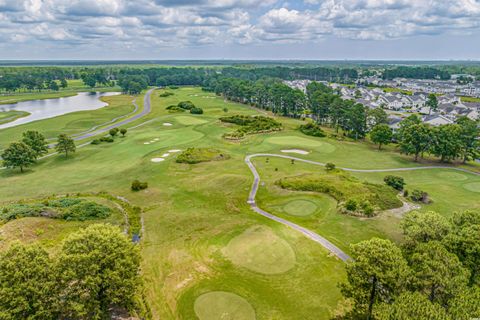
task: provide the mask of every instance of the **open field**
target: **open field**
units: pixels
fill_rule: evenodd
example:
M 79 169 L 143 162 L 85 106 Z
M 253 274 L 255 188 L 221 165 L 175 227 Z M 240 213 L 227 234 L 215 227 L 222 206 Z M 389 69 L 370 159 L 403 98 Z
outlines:
M 252 135 L 238 142 L 229 142 L 221 136 L 235 129 L 218 121 L 221 116 L 238 114 L 253 115 L 259 113 L 246 106 L 229 102 L 196 88 L 171 90 L 174 96 L 158 97 L 162 90 L 156 90 L 152 96 L 152 113 L 128 125 L 129 130 L 125 138 L 116 137 L 115 143 L 85 146 L 68 158 L 57 155 L 43 160 L 23 174 L 10 170 L 0 170 L 0 201 L 12 201 L 67 193 L 107 191 L 143 208 L 144 232 L 141 247 L 143 259 L 142 270 L 146 285 L 146 295 L 155 319 L 219 319 L 225 314 L 243 319 L 328 319 L 334 315 L 342 298 L 337 284 L 345 279 L 344 264 L 319 245 L 291 229 L 255 214 L 246 203 L 253 179 L 244 159 L 247 154 L 260 153 L 282 154 L 281 150 L 301 149 L 311 153 L 294 156 L 321 162 L 333 162 L 339 167 L 366 169 L 381 169 L 420 166 L 389 148 L 379 153 L 374 145 L 306 136 L 295 130 L 302 121 L 278 118 L 286 128 L 283 132 Z M 261 208 L 317 232 L 348 253 L 350 244 L 376 236 L 401 241 L 398 225 L 399 217 L 383 214 L 371 219 L 358 218 L 337 213 L 337 202 L 326 194 L 282 190 L 274 182 L 283 177 L 319 172 L 323 168 L 309 164 L 274 158 L 256 158 L 254 162 L 263 181 L 256 200 Z M 436 210 L 447 216 L 455 210 L 480 207 L 478 202 L 480 177 L 445 169 L 409 172 L 397 172 L 406 179 L 408 189 L 419 188 L 431 194 L 433 202 L 420 210 Z M 0 131 L 1 146 L 20 137 L 22 131 L 35 128 L 51 138 L 61 132 L 75 134 L 133 110 L 130 96 L 106 97 L 111 106 L 91 112 L 71 114 L 15 128 Z M 91 222 L 68 222 L 37 218 L 23 218 L 0 226 L 0 248 L 13 238 L 23 241 L 41 241 L 54 250 L 66 234 Z M 190 147 L 216 149 L 229 155 L 230 159 L 189 164 L 175 162 L 178 153 L 169 150 L 185 150 Z M 169 113 L 165 107 L 188 99 L 206 111 L 203 115 Z M 351 173 L 362 181 L 381 183 L 385 173 Z M 149 189 L 133 193 L 129 186 L 134 179 L 148 182 Z M 164 157 L 163 162 L 151 162 L 152 158 Z

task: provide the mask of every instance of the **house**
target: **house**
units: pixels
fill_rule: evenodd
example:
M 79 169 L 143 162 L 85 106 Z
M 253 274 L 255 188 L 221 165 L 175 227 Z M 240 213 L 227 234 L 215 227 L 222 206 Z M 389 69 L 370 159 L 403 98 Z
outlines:
M 449 119 L 444 116 L 440 115 L 432 115 L 430 116 L 426 116 L 423 118 L 423 122 L 426 124 L 428 124 L 434 126 L 438 126 L 442 125 L 451 124 L 455 122 Z

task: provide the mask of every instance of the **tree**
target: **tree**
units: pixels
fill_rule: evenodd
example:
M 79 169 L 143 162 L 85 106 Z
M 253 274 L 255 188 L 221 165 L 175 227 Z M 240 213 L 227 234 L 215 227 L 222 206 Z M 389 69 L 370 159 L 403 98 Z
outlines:
M 451 225 L 447 219 L 434 211 L 426 212 L 411 211 L 405 215 L 400 225 L 405 238 L 405 246 L 411 248 L 412 248 L 422 243 L 426 243 L 430 241 L 442 241 L 451 230 Z
M 0 253 L 0 319 L 56 319 L 56 308 L 58 295 L 56 293 L 56 274 L 54 264 L 45 250 L 35 245 L 23 245 L 19 243 L 15 243 L 8 249 Z
M 25 167 L 27 167 L 35 163 L 36 159 L 36 154 L 29 146 L 22 142 L 15 142 L 10 144 L 10 146 L 6 148 L 3 152 L 1 156 L 3 160 L 3 165 L 8 168 L 12 168 L 19 167 L 21 172 L 23 172 Z
M 449 125 L 444 125 L 434 128 L 433 133 L 433 142 L 431 147 L 431 151 L 435 156 L 440 157 L 442 162 L 452 160 L 461 156 L 462 152 L 461 127 L 456 124 L 447 124 Z
M 429 114 L 431 114 L 431 110 L 432 111 L 436 112 L 438 108 L 438 100 L 436 95 L 432 93 L 433 94 L 429 94 L 426 104 L 427 107 L 429 107 Z
M 95 88 L 97 81 L 94 75 L 92 74 L 87 74 L 83 76 L 82 79 L 85 85 L 86 85 L 92 88 Z
M 61 307 L 62 318 L 78 318 L 101 319 L 107 314 L 109 307 L 116 306 L 131 309 L 135 304 L 135 297 L 141 284 L 139 274 L 140 258 L 138 249 L 133 244 L 121 231 L 118 227 L 102 224 L 97 224 L 88 227 L 68 237 L 64 242 L 59 260 L 59 267 L 60 273 L 58 277 L 63 291 L 60 296 L 64 297 Z
M 373 142 L 379 146 L 379 150 L 381 150 L 381 145 L 385 145 L 390 143 L 393 137 L 393 132 L 391 128 L 386 124 L 379 124 L 374 127 L 370 133 L 370 136 Z
M 48 153 L 48 144 L 45 138 L 42 134 L 37 131 L 28 131 L 23 133 L 23 137 L 22 142 L 29 146 L 32 150 L 34 153 L 36 158 L 40 157 Z
M 480 158 L 480 131 L 478 121 L 474 121 L 465 116 L 461 116 L 463 117 L 458 118 L 456 122 L 460 127 L 461 155 L 463 158 L 463 162 L 465 163 L 469 160 L 474 160 Z
M 120 134 L 121 133 L 124 138 L 127 132 L 127 129 L 125 128 L 121 128 L 120 130 Z
M 415 161 L 418 161 L 418 157 L 430 148 L 431 144 L 431 129 L 427 125 L 423 124 L 416 124 L 412 122 L 408 122 L 405 126 L 401 128 L 399 135 L 399 144 L 401 152 L 408 155 L 412 154 L 415 155 Z
M 445 310 L 439 304 L 433 303 L 420 293 L 416 292 L 405 292 L 395 299 L 395 303 L 389 304 L 383 303 L 375 314 L 375 319 L 380 320 L 418 320 L 422 319 L 435 320 L 450 320 Z
M 353 300 L 355 312 L 364 315 L 371 320 L 373 311 L 374 305 L 384 302 L 389 303 L 393 301 L 394 296 L 400 293 L 405 285 L 409 273 L 407 263 L 398 247 L 388 240 L 374 238 L 370 240 L 361 242 L 352 246 L 352 256 L 353 260 L 346 267 L 348 283 L 342 285 L 342 292 L 344 296 Z
M 346 112 L 346 120 L 344 128 L 353 136 L 356 140 L 360 138 L 364 138 L 367 130 L 366 113 L 365 107 L 360 104 L 355 104 L 349 108 Z
M 458 294 L 450 301 L 449 306 L 448 312 L 451 318 L 457 320 L 471 320 L 479 317 L 480 313 L 480 286 L 474 286 L 476 287 L 469 288 Z
M 384 182 L 389 186 L 399 191 L 401 191 L 404 189 L 405 183 L 404 178 L 402 177 L 390 175 L 384 177 Z
M 113 128 L 109 130 L 109 135 L 113 138 L 118 134 L 119 130 L 118 128 Z
M 68 157 L 69 152 L 74 152 L 76 151 L 76 147 L 73 139 L 69 137 L 65 134 L 59 134 L 58 139 L 56 147 L 57 152 L 61 153 L 65 153 L 65 156 Z
M 430 241 L 430 242 L 418 244 L 409 259 L 409 263 L 413 271 L 414 275 L 413 287 L 420 292 L 424 293 L 431 302 L 437 302 L 443 305 L 447 305 L 449 300 L 457 294 L 461 292 L 466 286 L 468 281 L 469 273 L 462 265 L 457 256 L 451 253 L 438 241 Z
M 66 88 L 68 87 L 68 83 L 66 79 L 64 78 L 63 77 L 60 81 L 60 87 L 65 89 Z
M 374 127 L 381 124 L 388 124 L 388 115 L 384 109 L 380 108 L 376 108 L 372 109 L 368 109 L 368 122 L 372 128 L 373 127 Z

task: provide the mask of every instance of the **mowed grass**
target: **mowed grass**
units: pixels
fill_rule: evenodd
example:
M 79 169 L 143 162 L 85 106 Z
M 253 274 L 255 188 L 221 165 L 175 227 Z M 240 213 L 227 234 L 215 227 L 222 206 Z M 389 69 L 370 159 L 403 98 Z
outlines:
M 0 124 L 11 122 L 19 118 L 28 116 L 30 114 L 27 112 L 19 111 L 0 111 Z
M 0 194 L 3 202 L 66 193 L 107 191 L 111 194 L 121 196 L 144 209 L 145 234 L 141 243 L 142 257 L 142 271 L 146 285 L 145 293 L 155 319 L 197 319 L 198 300 L 206 312 L 219 309 L 230 314 L 229 303 L 214 304 L 222 299 L 205 299 L 204 295 L 213 292 L 231 293 L 245 300 L 254 310 L 256 319 L 329 319 L 335 314 L 341 295 L 337 284 L 345 280 L 344 264 L 320 246 L 297 232 L 252 212 L 246 202 L 253 178 L 244 162 L 245 154 L 264 152 L 278 153 L 285 148 L 303 148 L 313 153 L 295 156 L 323 162 L 333 162 L 340 166 L 371 169 L 414 166 L 408 157 L 401 156 L 389 149 L 379 153 L 373 145 L 308 137 L 295 130 L 302 121 L 278 118 L 286 128 L 280 133 L 252 135 L 239 142 L 228 142 L 221 136 L 230 129 L 217 121 L 220 116 L 238 114 L 251 115 L 259 113 L 249 107 L 229 102 L 196 88 L 171 90 L 175 95 L 164 98 L 158 97 L 162 90 L 156 90 L 152 96 L 152 113 L 132 124 L 125 138 L 117 138 L 113 144 L 87 145 L 68 158 L 59 155 L 43 160 L 23 174 L 13 170 L 0 170 Z M 399 240 L 398 218 L 382 215 L 373 219 L 363 219 L 337 214 L 335 201 L 327 196 L 282 190 L 273 183 L 282 177 L 309 173 L 324 169 L 320 167 L 297 162 L 293 166 L 289 160 L 272 158 L 268 163 L 259 157 L 255 162 L 265 184 L 260 187 L 258 201 L 260 207 L 316 231 L 347 251 L 350 244 L 376 236 Z M 435 175 L 452 170 L 426 171 L 402 172 L 409 185 L 427 188 L 440 212 L 446 215 L 454 205 L 448 206 L 445 202 L 459 203 L 464 207 L 475 205 L 474 191 L 465 197 L 465 185 L 479 181 L 466 173 L 467 179 L 451 181 Z M 219 149 L 229 154 L 231 159 L 190 165 L 175 162 L 177 154 L 172 154 L 161 163 L 152 163 L 151 159 L 174 149 L 184 150 L 190 147 Z M 205 110 L 204 115 L 169 114 L 165 106 L 188 100 Z M 37 123 L 31 127 L 57 133 L 72 120 L 73 115 L 67 115 Z M 305 217 L 287 213 L 288 203 L 300 200 L 316 203 L 317 211 Z M 286 264 L 289 268 L 274 274 L 264 274 L 279 257 L 277 251 L 290 251 L 294 253 L 295 262 Z M 59 235 L 43 233 L 44 241 L 54 248 L 71 229 L 58 229 L 54 226 L 51 231 L 59 230 Z M 243 266 L 224 252 L 230 246 L 235 254 L 251 257 L 250 267 Z M 149 189 L 139 192 L 131 192 L 130 185 L 135 178 L 149 183 Z M 364 181 L 381 182 L 384 174 L 355 175 Z M 262 255 L 268 248 L 264 239 L 276 243 L 274 252 Z M 35 235 L 36 223 L 24 227 L 25 232 Z M 118 106 L 132 107 L 127 98 L 123 96 Z M 75 120 L 89 119 L 89 114 L 75 115 Z M 252 270 L 252 265 L 261 266 L 263 273 Z M 14 136 L 18 137 L 27 126 L 22 126 Z M 0 130 L 0 142 L 8 135 Z M 14 225 L 7 223 L 0 230 L 6 230 Z M 187 117 L 187 121 L 177 121 L 176 117 Z M 208 313 L 207 317 L 214 317 L 217 313 Z M 193 125 L 190 119 L 201 120 Z M 148 121 L 138 128 L 131 128 Z
M 195 302 L 195 312 L 200 320 L 256 320 L 255 312 L 251 305 L 244 299 L 238 295 L 227 292 L 212 292 L 201 295 Z

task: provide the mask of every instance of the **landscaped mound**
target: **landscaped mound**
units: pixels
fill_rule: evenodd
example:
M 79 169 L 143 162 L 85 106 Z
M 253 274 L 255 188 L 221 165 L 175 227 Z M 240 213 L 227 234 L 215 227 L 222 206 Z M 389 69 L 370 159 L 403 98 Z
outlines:
M 203 114 L 203 109 L 194 105 L 191 101 L 184 101 L 180 102 L 176 105 L 170 105 L 165 109 L 172 113 L 177 112 L 183 112 L 188 110 L 192 114 Z
M 306 124 L 300 126 L 299 129 L 303 134 L 311 136 L 320 137 L 324 137 L 326 136 L 325 133 L 320 126 L 312 122 L 310 122 Z
M 264 274 L 280 274 L 286 272 L 295 266 L 296 258 L 295 253 L 287 241 L 278 236 L 269 228 L 262 226 L 253 226 L 231 240 L 223 250 L 224 255 L 235 264 L 253 271 Z
M 363 216 L 374 216 L 380 211 L 401 207 L 402 203 L 397 197 L 397 191 L 385 185 L 381 185 L 364 182 L 362 182 L 342 171 L 335 171 L 324 174 L 311 174 L 292 177 L 288 177 L 278 180 L 276 184 L 284 189 L 299 191 L 306 191 L 324 193 L 328 194 L 334 198 L 339 202 L 339 211 L 345 213 Z
M 78 220 L 82 221 L 92 219 L 103 219 L 109 217 L 111 213 L 111 209 L 95 202 L 80 198 L 72 198 L 66 197 L 52 200 L 46 200 L 39 202 L 35 202 L 17 203 L 6 205 L 0 208 L 0 222 L 5 222 L 16 219 L 26 217 L 45 217 L 69 220 Z
M 196 299 L 194 306 L 195 313 L 200 320 L 225 320 L 229 319 L 236 320 L 255 320 L 255 312 L 252 306 L 243 298 L 233 293 L 220 291 L 214 291 L 202 295 Z
M 233 132 L 224 134 L 223 137 L 227 139 L 236 140 L 241 139 L 250 134 L 264 133 L 282 130 L 282 124 L 271 118 L 263 116 L 255 116 L 233 115 L 235 116 L 221 117 L 220 121 L 227 123 L 232 123 L 241 126 L 240 128 Z
M 230 158 L 230 156 L 216 149 L 210 148 L 188 148 L 179 155 L 176 160 L 177 163 L 183 163 L 194 164 L 203 162 L 216 161 L 226 160 Z

